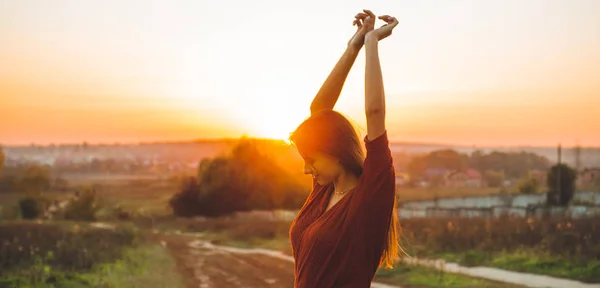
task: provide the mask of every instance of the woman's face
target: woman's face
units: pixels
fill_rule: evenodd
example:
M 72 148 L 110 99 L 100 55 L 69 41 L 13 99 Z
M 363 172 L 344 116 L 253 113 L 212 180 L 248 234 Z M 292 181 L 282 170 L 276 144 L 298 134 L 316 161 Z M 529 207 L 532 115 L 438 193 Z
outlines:
M 319 185 L 326 185 L 331 183 L 338 178 L 343 171 L 343 167 L 338 160 L 328 155 L 321 153 L 315 152 L 317 153 L 311 153 L 306 155 L 302 155 L 305 162 L 304 173 L 312 175 Z

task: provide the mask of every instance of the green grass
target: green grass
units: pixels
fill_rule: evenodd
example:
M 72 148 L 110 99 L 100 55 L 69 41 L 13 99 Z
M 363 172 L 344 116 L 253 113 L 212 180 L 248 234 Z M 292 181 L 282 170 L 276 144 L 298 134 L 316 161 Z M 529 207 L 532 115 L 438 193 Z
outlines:
M 383 269 L 379 269 L 374 280 L 378 282 L 397 285 L 401 285 L 405 287 L 451 287 L 455 288 L 480 287 L 498 288 L 503 287 L 523 287 L 515 285 L 490 281 L 441 271 L 433 268 L 404 264 L 401 264 L 389 270 Z
M 0 288 L 25 287 L 107 287 L 184 287 L 182 279 L 177 272 L 175 263 L 166 249 L 159 245 L 154 244 L 135 228 L 130 225 L 118 225 L 114 231 L 92 227 L 87 223 L 79 223 L 71 221 L 57 222 L 12 221 L 0 223 L 0 234 L 4 240 L 0 252 Z
M 177 272 L 174 260 L 169 254 L 167 250 L 159 245 L 153 244 L 149 244 L 144 246 L 132 249 L 127 251 L 123 260 L 119 260 L 115 263 L 107 264 L 98 267 L 94 273 L 86 274 L 85 277 L 89 279 L 91 283 L 98 283 L 106 287 L 129 287 L 133 288 L 158 287 L 184 287 L 184 283 L 181 277 Z
M 480 266 L 493 267 L 507 270 L 531 273 L 571 279 L 585 282 L 596 283 L 600 283 L 600 260 L 595 260 L 577 261 L 557 256 L 550 255 L 546 253 L 529 249 L 520 249 L 520 250 L 509 252 L 504 251 L 502 252 L 488 253 L 474 250 L 464 253 L 446 253 L 434 255 L 435 257 L 458 263 L 465 266 Z
M 123 258 L 111 263 L 107 263 L 95 266 L 90 272 L 72 272 L 57 270 L 41 261 L 31 267 L 29 277 L 19 276 L 10 276 L 0 279 L 0 287 L 12 288 L 21 287 L 25 288 L 34 287 L 38 288 L 71 287 L 104 287 L 108 288 L 129 287 L 135 288 L 150 287 L 184 287 L 183 281 L 177 273 L 174 261 L 162 246 L 154 244 L 149 244 L 139 247 L 128 249 L 124 254 Z

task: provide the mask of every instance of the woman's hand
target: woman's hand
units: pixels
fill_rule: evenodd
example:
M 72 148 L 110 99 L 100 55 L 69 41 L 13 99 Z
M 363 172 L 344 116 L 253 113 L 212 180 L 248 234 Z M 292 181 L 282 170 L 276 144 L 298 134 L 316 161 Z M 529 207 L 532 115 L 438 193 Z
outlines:
M 364 22 L 367 17 L 368 17 L 368 13 L 373 13 L 368 10 L 363 10 L 363 12 L 357 14 L 353 22 L 353 26 L 357 26 L 357 30 L 356 32 L 348 42 L 348 46 L 359 49 L 364 45 L 365 36 L 369 30 L 366 29 L 369 27 L 365 27 Z
M 369 32 L 365 35 L 365 39 L 375 39 L 379 41 L 391 35 L 393 30 L 398 24 L 398 20 L 394 17 L 387 15 L 379 16 L 378 18 L 386 22 L 384 25 L 374 30 L 375 14 L 367 12 L 368 16 L 365 19 L 363 27 L 365 27 Z

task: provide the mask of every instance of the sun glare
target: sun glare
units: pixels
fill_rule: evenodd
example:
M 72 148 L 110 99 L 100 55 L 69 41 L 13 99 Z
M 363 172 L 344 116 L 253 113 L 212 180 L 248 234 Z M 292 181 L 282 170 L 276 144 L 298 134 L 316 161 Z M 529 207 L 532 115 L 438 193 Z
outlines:
M 275 121 L 266 123 L 259 125 L 256 130 L 257 137 L 273 139 L 278 140 L 283 140 L 287 142 L 289 139 L 290 134 L 295 128 L 299 123 L 288 121 Z
M 297 112 L 281 109 L 282 110 L 260 111 L 261 115 L 253 115 L 248 122 L 251 123 L 245 123 L 253 136 L 262 138 L 266 138 L 278 140 L 283 140 L 289 143 L 289 139 L 290 133 L 292 133 L 305 117 L 299 112 Z

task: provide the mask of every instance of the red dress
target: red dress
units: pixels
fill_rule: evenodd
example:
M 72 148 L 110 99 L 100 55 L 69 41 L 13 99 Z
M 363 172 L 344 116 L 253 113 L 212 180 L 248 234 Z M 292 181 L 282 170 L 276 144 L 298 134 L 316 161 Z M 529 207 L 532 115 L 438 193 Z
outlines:
M 328 288 L 355 287 L 365 288 L 369 287 L 380 262 L 390 223 L 395 194 L 395 177 L 392 159 L 386 132 L 372 141 L 365 140 L 367 154 L 364 163 L 363 174 L 354 188 L 327 211 L 326 207 L 334 188 L 332 184 L 321 186 L 315 182 L 313 189 L 291 226 L 290 236 L 295 264 L 294 288 Z

